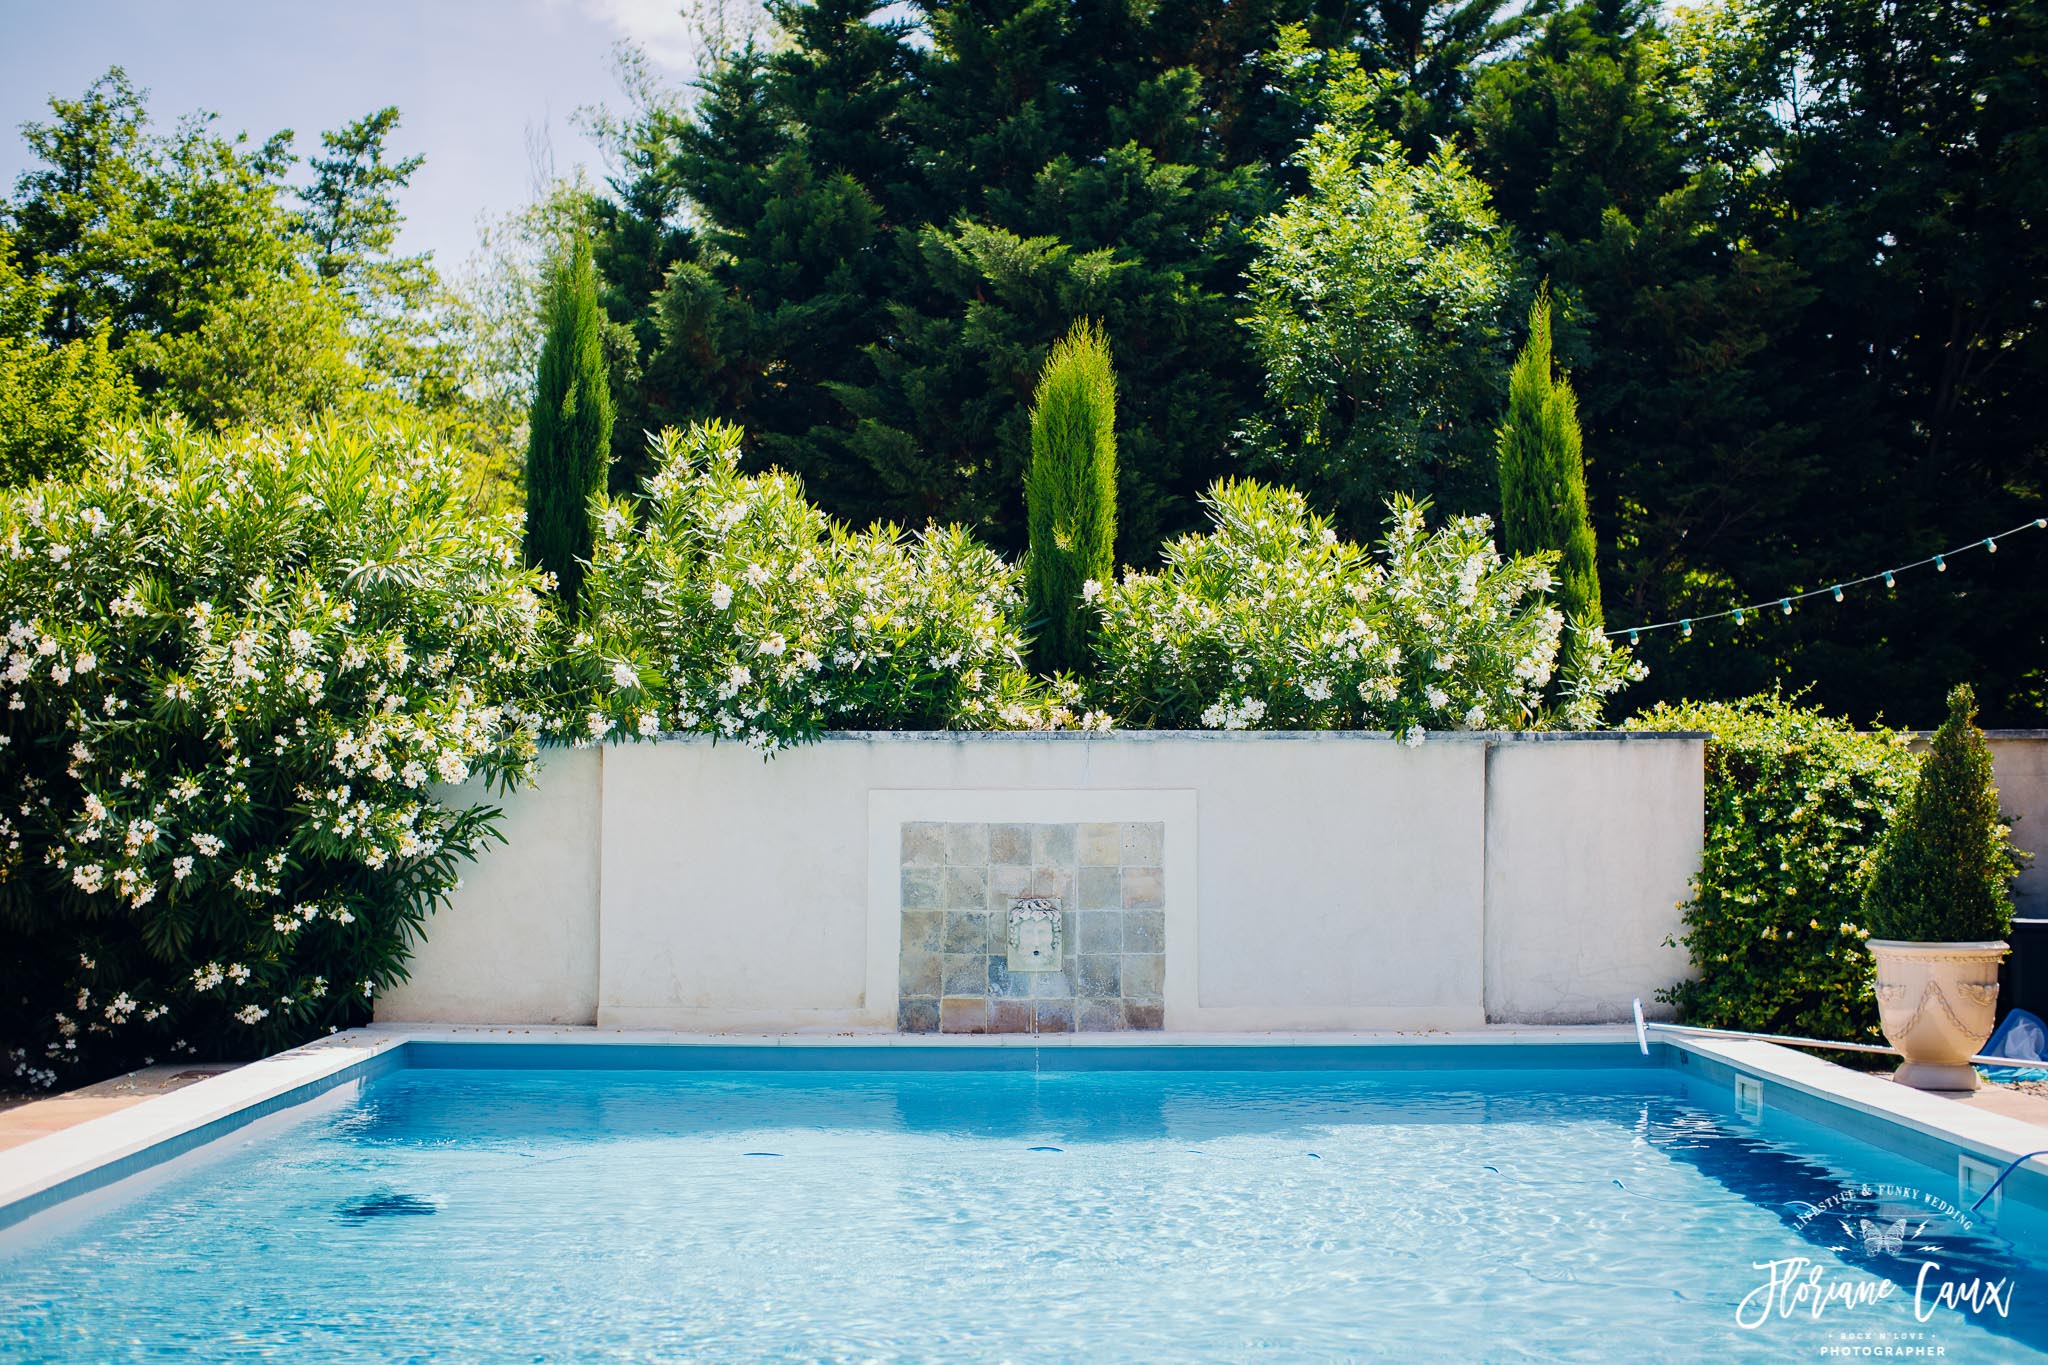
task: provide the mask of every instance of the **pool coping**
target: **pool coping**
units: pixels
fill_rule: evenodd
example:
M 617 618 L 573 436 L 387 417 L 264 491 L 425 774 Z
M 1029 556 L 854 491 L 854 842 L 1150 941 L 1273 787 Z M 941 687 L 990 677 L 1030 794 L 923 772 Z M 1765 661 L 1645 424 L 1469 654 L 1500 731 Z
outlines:
M 1144 1049 L 1322 1048 L 1613 1045 L 1635 1041 L 1628 1026 L 1490 1026 L 1483 1029 L 1304 1033 L 1122 1033 L 962 1036 L 869 1033 L 705 1034 L 567 1026 L 428 1026 L 391 1024 L 339 1033 L 0 1152 L 0 1229 L 179 1156 L 253 1121 L 401 1064 L 405 1045 L 509 1043 L 654 1048 L 894 1049 L 932 1051 Z M 1744 1074 L 1767 1083 L 1764 1102 L 1922 1161 L 1948 1150 L 1998 1167 L 2048 1143 L 2048 1127 L 1955 1104 L 1773 1044 L 1663 1035 L 1653 1045 L 1699 1061 L 1705 1074 Z M 2026 1161 L 2021 1183 L 2029 1203 L 2048 1204 L 2048 1159 Z

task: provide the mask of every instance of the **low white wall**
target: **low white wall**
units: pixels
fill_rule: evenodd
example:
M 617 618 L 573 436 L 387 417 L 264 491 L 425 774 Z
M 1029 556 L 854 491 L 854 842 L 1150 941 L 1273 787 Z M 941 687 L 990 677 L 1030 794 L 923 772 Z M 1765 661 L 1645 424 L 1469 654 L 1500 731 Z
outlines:
M 2031 863 L 2022 871 L 2014 887 L 2015 914 L 2025 918 L 2048 918 L 2048 731 L 1993 731 L 1988 734 L 2001 808 L 2012 819 L 2013 839 L 2020 847 L 2034 855 Z
M 488 851 L 446 910 L 430 920 L 407 984 L 379 1000 L 379 1019 L 567 1023 L 698 1029 L 892 1028 L 896 1025 L 901 826 L 907 821 L 1160 821 L 1165 824 L 1166 1028 L 1226 1030 L 1467 1027 L 1482 1023 L 1616 1020 L 1684 973 L 1684 955 L 1666 947 L 1701 851 L 1701 740 L 1680 735 L 1436 736 L 1412 750 L 1378 734 L 838 735 L 767 762 L 746 749 L 689 738 L 551 754 L 536 788 L 506 799 L 508 845 Z

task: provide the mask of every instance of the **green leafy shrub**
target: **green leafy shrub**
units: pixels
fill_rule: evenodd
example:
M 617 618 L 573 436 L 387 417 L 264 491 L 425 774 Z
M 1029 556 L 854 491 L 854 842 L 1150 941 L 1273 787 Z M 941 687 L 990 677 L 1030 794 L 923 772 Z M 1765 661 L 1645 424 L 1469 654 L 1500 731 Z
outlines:
M 1975 722 L 1976 706 L 1973 689 L 1962 684 L 1949 692 L 1947 717 L 1935 733 L 1921 768 L 1917 785 L 1878 846 L 1874 869 L 1865 887 L 1862 906 L 1865 928 L 1876 938 L 1923 942 L 1989 941 L 2004 938 L 2012 926 L 2011 882 L 2019 870 L 2018 854 L 2010 842 L 2010 830 L 2001 819 L 1989 747 Z
M 1088 663 L 1088 634 L 1093 618 L 1083 605 L 1086 587 L 1108 582 L 1113 574 L 1116 504 L 1115 380 L 1107 341 L 1098 327 L 1079 322 L 1050 354 L 1037 389 L 1031 416 L 1031 461 L 1025 484 L 1030 550 L 1024 577 L 1034 632 L 1033 659 L 1042 672 L 1084 671 Z
M 538 657 L 542 604 L 508 527 L 474 522 L 460 503 L 454 457 L 396 431 L 370 435 L 333 429 L 234 440 L 202 437 L 174 424 L 121 433 L 75 481 L 19 489 L 0 504 L 0 692 L 0 776 L 10 797 L 0 816 L 0 1016 L 15 1074 L 46 1085 L 77 1068 L 99 1071 L 172 1055 L 253 1055 L 366 1020 L 375 990 L 402 978 L 407 939 L 456 883 L 459 864 L 494 832 L 490 807 L 440 805 L 431 786 L 525 772 L 534 754 L 534 728 L 511 707 Z
M 1046 694 L 1023 667 L 1022 602 L 1016 569 L 959 528 L 934 528 L 907 539 L 892 525 L 851 533 L 808 503 L 796 478 L 778 471 L 746 476 L 738 468 L 741 432 L 730 424 L 708 423 L 655 438 L 656 469 L 636 510 L 619 500 L 597 503 L 596 553 L 585 583 L 585 616 L 561 663 L 570 689 L 589 701 L 556 722 L 556 734 L 573 741 L 653 735 L 668 729 L 709 734 L 772 752 L 832 729 L 980 729 L 1086 723 L 1106 726 L 1106 718 L 1077 713 L 1070 687 Z
M 1101 690 L 1129 721 L 1155 726 L 1236 729 L 1392 729 L 1418 744 L 1427 729 L 1521 728 L 1533 722 L 1554 668 L 1563 617 L 1543 597 L 1552 585 L 1552 555 L 1504 559 L 1495 551 L 1486 517 L 1457 517 L 1432 534 L 1425 526 L 1424 504 L 1395 499 L 1380 557 L 1344 540 L 1293 491 L 1240 480 L 1218 483 L 1206 499 L 1214 530 L 1173 541 L 1158 573 L 1130 572 L 1103 591 L 1097 652 Z M 1581 673 L 1561 684 L 1557 719 L 1572 727 L 1597 724 L 1600 704 L 1639 670 L 1602 636 L 1592 636 Z
M 1629 729 L 1710 732 L 1705 761 L 1705 841 L 1701 868 L 1683 911 L 1683 936 L 1695 976 L 1660 994 L 1687 1023 L 1853 1041 L 1876 1037 L 1876 1015 L 1860 903 L 1873 849 L 1914 784 L 1917 764 L 1902 735 L 1881 728 L 1865 731 L 1779 695 L 1761 695 L 1730 703 L 1662 704 L 1628 722 Z

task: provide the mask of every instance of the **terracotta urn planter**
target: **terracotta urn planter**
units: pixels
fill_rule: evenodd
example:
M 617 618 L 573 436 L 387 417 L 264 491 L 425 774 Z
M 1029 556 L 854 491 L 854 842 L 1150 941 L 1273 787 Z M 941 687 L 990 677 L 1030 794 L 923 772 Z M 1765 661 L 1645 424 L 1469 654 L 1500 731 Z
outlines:
M 2005 941 L 1919 942 L 1871 939 L 1867 943 L 1876 963 L 1876 992 L 1884 1037 L 1906 1057 L 1894 1078 L 1901 1083 L 1928 1090 L 1967 1091 L 1977 1089 L 1980 1077 L 1968 1059 L 1979 1053 L 1993 1031 L 1998 990 L 1997 969 L 2009 949 Z

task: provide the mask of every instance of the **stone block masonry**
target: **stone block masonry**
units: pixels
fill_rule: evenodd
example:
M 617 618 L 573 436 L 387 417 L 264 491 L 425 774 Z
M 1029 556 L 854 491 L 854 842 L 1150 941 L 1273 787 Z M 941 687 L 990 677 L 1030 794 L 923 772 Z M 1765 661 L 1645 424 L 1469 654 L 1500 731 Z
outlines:
M 1025 823 L 907 821 L 901 827 L 899 866 L 901 889 L 897 1025 L 904 1032 L 987 1033 L 1153 1030 L 1163 1025 L 1165 978 L 1165 825 L 1162 821 Z M 1057 971 L 1011 971 L 1007 955 L 1011 906 L 1029 897 L 1051 900 L 1060 907 L 1062 953 Z

